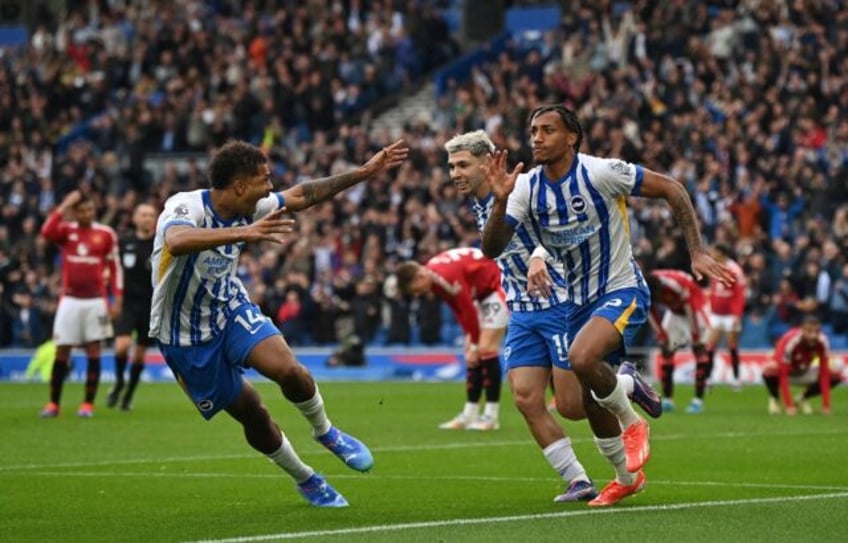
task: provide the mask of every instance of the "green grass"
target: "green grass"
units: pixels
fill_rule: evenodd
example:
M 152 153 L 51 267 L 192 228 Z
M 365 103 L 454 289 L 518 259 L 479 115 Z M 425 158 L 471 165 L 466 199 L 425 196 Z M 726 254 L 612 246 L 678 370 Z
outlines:
M 377 465 L 370 474 L 355 474 L 310 439 L 308 425 L 269 384 L 258 385 L 270 409 L 304 459 L 323 474 L 346 496 L 353 506 L 340 510 L 311 509 L 296 493 L 288 478 L 244 443 L 239 427 L 224 414 L 206 424 L 174 384 L 142 384 L 133 413 L 122 413 L 100 407 L 92 420 L 80 420 L 72 414 L 82 394 L 81 385 L 67 385 L 64 413 L 55 421 L 36 418 L 47 394 L 46 385 L 0 384 L 0 539 L 13 542 L 138 541 L 149 543 L 243 538 L 242 542 L 290 539 L 345 542 L 684 541 L 841 541 L 848 507 L 848 390 L 835 390 L 833 416 L 770 417 L 766 413 L 766 392 L 757 386 L 736 394 L 722 387 L 709 393 L 704 415 L 667 414 L 652 424 L 653 457 L 647 468 L 647 490 L 611 509 L 593 510 L 583 504 L 559 505 L 551 502 L 562 486 L 533 442 L 506 393 L 502 410 L 502 430 L 490 433 L 437 431 L 436 425 L 454 414 L 463 401 L 462 384 L 370 383 L 324 383 L 322 389 L 331 418 L 340 427 L 365 440 L 373 449 Z M 579 457 L 600 487 L 611 477 L 611 469 L 597 453 L 585 422 L 567 424 Z M 677 404 L 684 406 L 692 387 L 681 387 Z

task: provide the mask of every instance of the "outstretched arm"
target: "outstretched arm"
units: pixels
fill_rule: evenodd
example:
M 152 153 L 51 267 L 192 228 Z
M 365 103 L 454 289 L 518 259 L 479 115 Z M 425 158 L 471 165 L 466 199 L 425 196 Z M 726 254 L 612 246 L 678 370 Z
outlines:
M 245 226 L 222 228 L 200 228 L 183 224 L 176 224 L 167 228 L 164 239 L 165 245 L 169 253 L 174 256 L 201 251 L 224 245 L 241 242 L 268 241 L 280 243 L 284 240 L 283 235 L 292 232 L 295 221 L 283 218 L 288 208 L 283 207 L 268 214 L 251 224 Z
M 291 211 L 297 211 L 305 209 L 331 199 L 337 194 L 367 179 L 378 175 L 401 164 L 408 157 L 408 149 L 402 140 L 398 140 L 375 155 L 365 164 L 351 171 L 337 175 L 301 183 L 282 192 L 286 207 Z
M 495 151 L 495 156 L 490 158 L 484 168 L 487 176 L 487 181 L 492 191 L 494 199 L 492 211 L 486 223 L 482 236 L 482 251 L 488 258 L 496 258 L 504 251 L 514 234 L 514 227 L 506 221 L 506 211 L 508 199 L 515 185 L 516 180 L 523 167 L 523 163 L 517 164 L 510 173 L 506 171 L 507 150 Z
M 704 246 L 699 230 L 696 214 L 688 193 L 682 184 L 667 176 L 645 169 L 640 195 L 645 197 L 665 199 L 670 207 L 675 220 L 682 231 L 688 247 L 692 263 L 692 271 L 698 281 L 706 276 L 717 280 L 726 286 L 732 285 L 735 278 L 728 268 L 719 263 L 712 258 Z

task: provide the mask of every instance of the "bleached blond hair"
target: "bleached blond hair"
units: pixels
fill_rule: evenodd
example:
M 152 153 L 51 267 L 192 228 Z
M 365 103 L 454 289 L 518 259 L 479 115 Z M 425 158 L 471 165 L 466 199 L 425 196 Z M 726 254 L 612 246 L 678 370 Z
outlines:
M 477 130 L 458 135 L 447 141 L 444 146 L 445 150 L 450 154 L 462 151 L 468 151 L 474 156 L 479 158 L 495 152 L 495 145 L 484 130 Z

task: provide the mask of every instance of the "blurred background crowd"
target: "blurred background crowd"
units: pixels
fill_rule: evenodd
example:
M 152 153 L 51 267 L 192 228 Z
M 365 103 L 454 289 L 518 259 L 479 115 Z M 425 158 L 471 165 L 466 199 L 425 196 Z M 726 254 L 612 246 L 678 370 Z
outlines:
M 457 2 L 367 0 L 137 2 L 97 0 L 71 3 L 60 18 L 45 12 L 25 46 L 1 50 L 0 75 L 0 346 L 35 346 L 49 337 L 58 293 L 57 253 L 37 234 L 48 212 L 75 186 L 94 196 L 103 222 L 126 234 L 133 206 L 145 201 L 159 207 L 172 192 L 204 187 L 207 152 L 231 138 L 247 140 L 268 151 L 278 188 L 353 168 L 398 136 L 413 150 L 409 162 L 390 175 L 362 185 L 298 216 L 298 232 L 283 248 L 257 245 L 245 249 L 239 273 L 255 298 L 295 345 L 335 344 L 355 334 L 366 344 L 454 344 L 461 331 L 436 299 L 405 300 L 397 294 L 392 271 L 403 259 L 423 260 L 448 248 L 480 244 L 472 213 L 448 179 L 443 142 L 459 132 L 482 128 L 516 161 L 532 164 L 525 127 L 528 113 L 543 102 L 564 103 L 578 112 L 586 134 L 581 151 L 633 161 L 682 181 L 691 193 L 707 242 L 731 245 L 749 280 L 743 347 L 767 347 L 807 312 L 820 315 L 835 347 L 848 347 L 848 55 L 848 8 L 842 0 L 609 2 L 584 0 L 565 2 L 555 29 L 511 35 L 502 51 L 482 56 L 467 78 L 450 78 L 437 89 L 433 104 L 393 129 L 372 127 L 374 112 L 418 88 L 440 69 L 481 46 L 457 40 L 450 19 Z M 667 207 L 634 197 L 630 210 L 635 253 L 645 268 L 688 268 L 688 254 Z

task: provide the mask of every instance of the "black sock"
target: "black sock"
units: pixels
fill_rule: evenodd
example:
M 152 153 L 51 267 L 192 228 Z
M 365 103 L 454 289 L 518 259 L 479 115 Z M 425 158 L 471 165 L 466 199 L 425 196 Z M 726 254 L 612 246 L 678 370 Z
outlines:
M 763 376 L 763 380 L 766 386 L 770 396 L 776 400 L 779 400 L 779 381 L 777 376 Z
M 485 390 L 486 401 L 490 403 L 498 403 L 500 395 L 502 379 L 500 362 L 498 356 L 486 359 L 480 361 L 480 366 L 482 369 L 482 384 Z
M 716 350 L 712 349 L 707 351 L 708 364 L 707 373 L 708 377 L 711 376 L 714 366 L 714 361 L 715 351 Z
M 123 399 L 123 405 L 127 406 L 131 403 L 134 392 L 139 382 L 141 374 L 144 368 L 144 362 L 134 362 L 130 367 L 130 376 L 127 389 Z
M 93 403 L 96 396 L 101 370 L 101 362 L 99 357 L 90 357 L 88 361 L 86 376 L 85 393 L 85 403 Z
M 731 358 L 731 362 L 734 379 L 738 381 L 739 377 L 740 369 L 740 359 L 739 352 L 737 347 L 729 348 Z
M 662 363 L 662 381 L 663 397 L 670 399 L 673 397 L 673 377 L 674 365 L 670 364 Z
M 482 381 L 483 383 L 482 369 L 479 363 L 475 368 L 468 367 L 466 371 L 466 380 L 467 402 L 472 403 L 478 403 L 482 395 Z
M 695 397 L 699 399 L 703 399 L 704 394 L 706 387 L 706 383 L 708 375 L 708 364 L 705 360 L 704 362 L 696 362 L 695 389 Z
M 124 385 L 124 376 L 128 360 L 128 354 L 119 354 L 115 353 L 115 384 L 113 390 L 115 394 L 118 394 L 122 389 Z
M 69 362 L 64 360 L 55 360 L 52 368 L 50 384 L 50 402 L 58 404 L 60 403 L 61 399 L 63 384 L 66 377 L 69 372 Z

